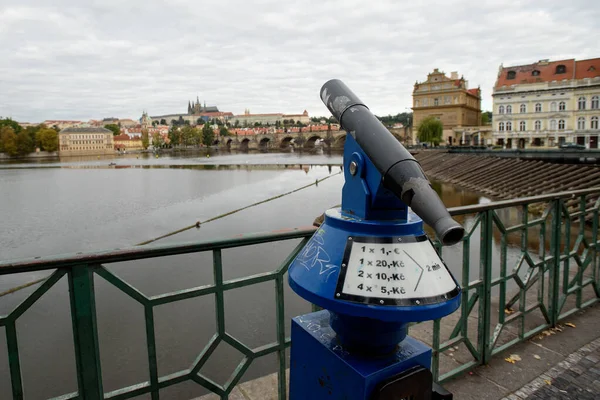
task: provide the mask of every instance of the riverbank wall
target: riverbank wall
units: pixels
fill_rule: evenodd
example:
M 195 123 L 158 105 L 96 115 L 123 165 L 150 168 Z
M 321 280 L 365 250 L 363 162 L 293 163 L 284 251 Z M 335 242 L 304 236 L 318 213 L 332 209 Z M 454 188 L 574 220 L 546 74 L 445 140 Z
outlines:
M 558 164 L 547 161 L 512 158 L 502 158 L 486 155 L 451 153 L 444 151 L 427 150 L 415 152 L 414 156 L 420 163 L 427 176 L 431 179 L 453 184 L 482 194 L 495 200 L 503 200 L 596 187 L 600 187 L 600 166 L 587 164 Z M 566 202 L 567 207 L 572 210 L 580 206 L 578 198 Z M 598 196 L 589 196 L 586 202 L 586 208 L 592 207 L 594 203 L 598 200 Z

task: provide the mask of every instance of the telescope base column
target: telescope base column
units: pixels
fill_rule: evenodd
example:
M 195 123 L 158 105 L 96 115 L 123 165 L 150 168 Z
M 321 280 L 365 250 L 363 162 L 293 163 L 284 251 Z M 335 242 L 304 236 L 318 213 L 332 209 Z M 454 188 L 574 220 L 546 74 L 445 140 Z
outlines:
M 400 390 L 404 390 L 416 400 L 428 400 L 432 398 L 432 385 L 430 369 L 432 351 L 428 346 L 408 336 L 400 343 L 395 351 L 385 355 L 357 354 L 344 348 L 337 339 L 335 331 L 330 327 L 330 313 L 326 310 L 316 312 L 293 318 L 291 330 L 292 339 L 290 377 L 290 400 L 322 399 L 371 400 L 386 400 L 385 394 L 391 386 L 396 394 Z

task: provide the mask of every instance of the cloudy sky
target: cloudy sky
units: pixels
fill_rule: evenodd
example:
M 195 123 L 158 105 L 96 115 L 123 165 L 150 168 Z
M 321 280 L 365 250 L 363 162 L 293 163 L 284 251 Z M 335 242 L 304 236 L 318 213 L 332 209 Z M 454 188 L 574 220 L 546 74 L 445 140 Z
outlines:
M 265 112 L 297 113 L 307 109 L 311 115 L 324 115 L 328 112 L 319 100 L 319 89 L 326 80 L 340 77 L 377 114 L 396 114 L 411 106 L 412 85 L 435 68 L 464 75 L 471 87 L 481 86 L 484 98 L 483 109 L 490 109 L 492 88 L 500 65 L 531 63 L 540 59 L 583 58 L 600 57 L 600 2 L 596 0 L 441 0 L 437 1 L 371 0 L 211 0 L 0 0 L 0 115 L 18 120 L 35 122 L 47 119 L 84 119 L 110 117 L 139 118 L 145 108 L 151 115 L 187 112 L 187 100 L 197 97 L 225 111 L 240 113 L 247 107 L 254 113 Z

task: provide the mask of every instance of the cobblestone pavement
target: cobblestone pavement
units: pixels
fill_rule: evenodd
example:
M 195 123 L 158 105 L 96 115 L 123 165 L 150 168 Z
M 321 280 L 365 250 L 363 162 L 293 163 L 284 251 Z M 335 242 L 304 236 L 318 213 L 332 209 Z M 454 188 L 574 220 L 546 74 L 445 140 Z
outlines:
M 519 400 L 523 399 L 538 400 L 595 400 L 600 398 L 600 339 L 596 339 L 570 355 L 566 359 L 531 382 L 502 400 Z

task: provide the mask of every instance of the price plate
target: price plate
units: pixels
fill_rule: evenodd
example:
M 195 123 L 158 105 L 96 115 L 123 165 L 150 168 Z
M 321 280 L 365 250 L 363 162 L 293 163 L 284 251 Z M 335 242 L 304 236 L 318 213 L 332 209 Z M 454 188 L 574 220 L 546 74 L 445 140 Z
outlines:
M 353 237 L 348 240 L 337 285 L 336 298 L 365 303 L 384 305 L 420 305 L 441 303 L 459 294 L 459 288 L 430 241 L 425 235 L 416 237 Z

